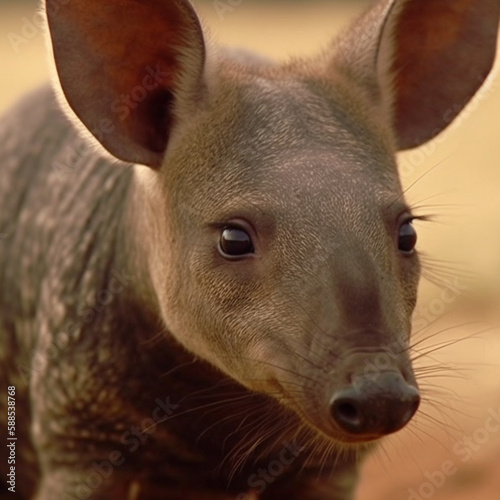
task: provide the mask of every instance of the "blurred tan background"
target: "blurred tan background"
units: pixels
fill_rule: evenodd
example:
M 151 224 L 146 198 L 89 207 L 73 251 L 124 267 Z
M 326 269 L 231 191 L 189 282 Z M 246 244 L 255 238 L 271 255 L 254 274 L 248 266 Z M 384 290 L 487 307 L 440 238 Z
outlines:
M 425 275 L 434 280 L 438 277 L 447 280 L 448 294 L 423 278 L 419 303 L 415 316 L 415 340 L 423 356 L 419 361 L 420 379 L 427 399 L 417 419 L 405 430 L 385 442 L 382 448 L 367 464 L 357 500 L 416 500 L 432 498 L 438 500 L 498 500 L 500 496 L 500 330 L 495 326 L 500 285 L 500 77 L 496 72 L 479 97 L 467 109 L 462 118 L 436 140 L 420 149 L 403 154 L 400 159 L 402 180 L 408 191 L 407 196 L 417 214 L 435 215 L 432 223 L 418 223 L 419 249 L 426 256 Z M 277 58 L 300 54 L 313 54 L 328 42 L 336 32 L 359 13 L 366 1 L 266 1 L 245 0 L 220 16 L 212 1 L 194 2 L 214 37 L 221 42 L 246 47 Z M 48 57 L 34 2 L 26 1 L 0 1 L 0 114 L 24 93 L 48 78 Z M 498 415 L 498 430 L 490 421 Z

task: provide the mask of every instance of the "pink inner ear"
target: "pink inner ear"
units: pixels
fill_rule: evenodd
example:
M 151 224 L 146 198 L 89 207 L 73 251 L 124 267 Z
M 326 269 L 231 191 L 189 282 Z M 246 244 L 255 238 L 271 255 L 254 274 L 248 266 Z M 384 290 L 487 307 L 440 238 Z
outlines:
M 441 66 L 453 52 L 453 59 L 459 58 L 459 53 L 455 52 L 454 45 L 458 45 L 462 37 L 460 31 L 464 29 L 461 22 L 463 13 L 459 13 L 447 2 L 428 2 L 411 1 L 401 15 L 396 31 L 397 49 L 394 65 L 396 72 L 396 81 L 399 105 L 401 114 L 409 111 L 405 108 L 412 104 L 412 96 L 421 93 L 421 89 L 427 85 L 434 71 L 442 72 Z M 453 71 L 453 64 L 445 71 Z
M 166 148 L 171 128 L 174 124 L 174 102 L 179 93 L 186 95 L 196 91 L 194 84 L 201 85 L 205 54 L 203 36 L 198 20 L 188 1 L 142 0 L 73 0 L 60 8 L 48 16 L 57 68 L 64 93 L 71 107 L 86 126 L 112 154 L 123 160 L 159 167 Z M 109 124 L 106 129 L 114 132 L 103 132 L 102 123 Z M 183 58 L 187 53 L 191 57 Z
M 150 151 L 162 155 L 165 151 L 170 131 L 175 122 L 172 110 L 173 108 L 174 97 L 172 93 L 166 90 L 160 90 L 151 92 L 150 96 L 144 101 L 138 104 L 134 112 L 135 118 L 128 120 L 129 130 L 130 135 L 140 144 Z
M 94 63 L 101 66 L 99 69 L 107 74 L 115 94 L 128 93 L 143 80 L 149 67 L 155 68 L 157 64 L 170 71 L 168 76 L 163 75 L 162 87 L 172 89 L 174 84 L 174 76 L 179 70 L 178 55 L 185 43 L 184 38 L 189 29 L 179 10 L 172 7 L 172 2 L 163 2 L 160 10 L 153 5 L 160 2 L 138 2 L 134 0 L 123 0 L 119 2 L 80 2 L 80 7 L 84 7 L 85 13 L 76 8 L 70 10 L 73 25 L 79 28 L 81 36 L 87 41 L 89 47 L 96 56 Z M 83 24 L 78 21 L 79 17 L 89 19 Z
M 395 88 L 394 105 L 395 115 L 394 124 L 400 138 L 400 148 L 404 149 L 416 146 L 435 136 L 453 120 L 481 86 L 492 66 L 496 44 L 496 31 L 492 28 L 495 17 L 494 9 L 490 15 L 486 5 L 492 1 L 462 0 L 411 0 L 406 2 L 395 29 L 395 58 L 393 63 Z

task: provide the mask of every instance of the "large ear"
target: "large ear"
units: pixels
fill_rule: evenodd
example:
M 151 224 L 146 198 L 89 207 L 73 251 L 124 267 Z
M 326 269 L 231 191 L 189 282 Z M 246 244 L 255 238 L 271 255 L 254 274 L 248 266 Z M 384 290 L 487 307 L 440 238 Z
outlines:
M 434 137 L 452 122 L 481 86 L 493 66 L 497 44 L 497 33 L 500 20 L 500 0 L 387 0 L 378 3 L 360 19 L 339 43 L 337 61 L 356 83 L 363 85 L 373 98 L 380 100 L 388 111 L 398 148 L 402 150 L 418 146 Z
M 111 154 L 124 161 L 142 164 L 157 168 L 161 165 L 170 133 L 180 108 L 187 109 L 191 103 L 198 102 L 203 91 L 203 79 L 205 60 L 205 47 L 203 33 L 194 9 L 188 0 L 72 0 L 65 2 L 46 0 L 46 10 L 57 73 L 68 104 L 87 128 Z

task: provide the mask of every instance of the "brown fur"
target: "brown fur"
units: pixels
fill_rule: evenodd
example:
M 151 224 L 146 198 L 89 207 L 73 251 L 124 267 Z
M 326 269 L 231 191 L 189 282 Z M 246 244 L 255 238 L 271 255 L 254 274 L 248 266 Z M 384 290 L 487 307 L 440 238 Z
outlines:
M 440 132 L 472 96 L 492 67 L 500 7 L 497 1 L 386 0 L 378 3 L 316 59 L 275 63 L 208 45 L 193 8 L 187 0 L 73 0 L 48 11 L 48 23 L 59 84 L 74 117 L 62 118 L 51 91 L 42 90 L 5 117 L 0 128 L 4 210 L 0 211 L 0 233 L 15 217 L 20 220 L 11 239 L 0 248 L 0 352 L 3 364 L 2 383 L 18 386 L 19 407 L 24 409 L 23 430 L 32 440 L 23 447 L 23 462 L 29 473 L 20 488 L 26 498 L 55 499 L 199 500 L 349 500 L 353 497 L 358 463 L 380 438 L 405 426 L 420 402 L 409 354 L 412 315 L 420 270 L 418 254 L 401 248 L 400 233 L 411 218 L 396 169 L 395 150 L 420 144 Z M 245 229 L 254 251 L 232 260 L 219 249 L 226 228 Z M 70 165 L 71 175 L 60 177 L 54 169 L 64 148 L 78 148 L 80 161 Z M 82 124 L 115 159 L 104 159 L 78 137 L 77 124 Z M 115 287 L 118 270 L 123 285 L 98 312 L 85 304 Z M 107 475 L 95 471 L 117 454 L 124 460 Z M 282 456 L 280 477 L 266 478 L 266 470 Z M 384 368 L 371 373 L 368 368 L 382 356 Z M 151 420 L 160 407 L 164 413 L 160 420 Z M 20 380 L 19 366 L 28 367 Z

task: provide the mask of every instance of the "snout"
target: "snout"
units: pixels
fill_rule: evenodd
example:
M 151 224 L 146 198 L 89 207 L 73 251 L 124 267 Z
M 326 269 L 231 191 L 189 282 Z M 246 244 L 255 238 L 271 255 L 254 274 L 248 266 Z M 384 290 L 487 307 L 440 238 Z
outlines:
M 350 385 L 336 391 L 330 401 L 330 412 L 334 425 L 343 433 L 354 441 L 372 439 L 376 439 L 397 431 L 404 427 L 409 422 L 416 412 L 420 403 L 420 397 L 418 389 L 406 381 L 401 372 L 392 370 L 366 376 L 354 377 Z

